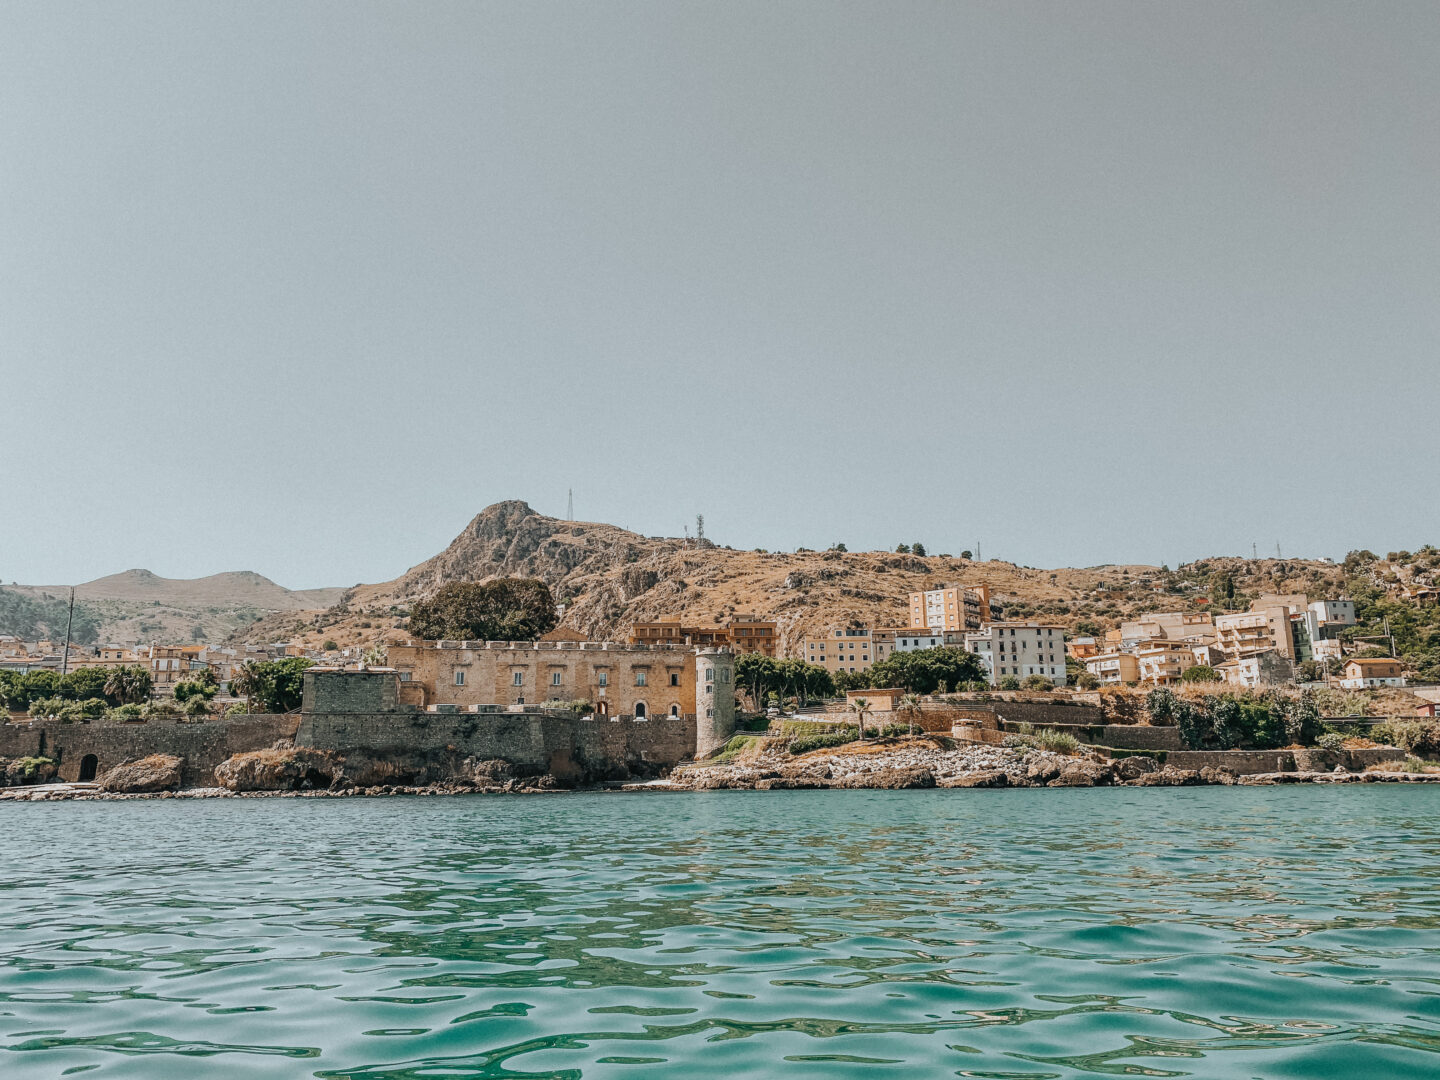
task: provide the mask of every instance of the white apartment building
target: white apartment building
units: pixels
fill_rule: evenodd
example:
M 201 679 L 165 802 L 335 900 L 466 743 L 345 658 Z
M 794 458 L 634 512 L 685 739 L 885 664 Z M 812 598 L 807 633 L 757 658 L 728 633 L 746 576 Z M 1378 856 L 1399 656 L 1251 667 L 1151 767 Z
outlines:
M 1042 675 L 1058 686 L 1066 685 L 1065 648 L 1063 626 L 1026 622 L 998 622 L 989 624 L 977 633 L 967 633 L 964 639 L 965 649 L 980 658 L 988 668 L 990 685 L 996 685 L 1001 679 L 1012 676 L 1022 679 L 1030 675 Z
M 901 628 L 894 631 L 893 651 L 896 653 L 907 652 L 943 647 L 946 643 L 946 634 L 937 628 Z

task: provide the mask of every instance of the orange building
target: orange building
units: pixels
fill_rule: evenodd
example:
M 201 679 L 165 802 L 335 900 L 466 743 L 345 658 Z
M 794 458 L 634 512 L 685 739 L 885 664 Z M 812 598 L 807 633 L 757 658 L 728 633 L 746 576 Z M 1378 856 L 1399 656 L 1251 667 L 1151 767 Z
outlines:
M 647 622 L 638 622 L 633 626 L 629 640 L 633 644 L 642 644 L 669 647 L 727 647 L 734 653 L 760 653 L 772 657 L 778 654 L 778 624 L 752 615 L 737 615 L 724 625 L 698 626 L 685 626 L 678 616 Z
M 910 628 L 934 628 L 957 631 L 978 630 L 991 619 L 989 589 L 987 584 L 970 588 L 954 585 L 910 594 Z

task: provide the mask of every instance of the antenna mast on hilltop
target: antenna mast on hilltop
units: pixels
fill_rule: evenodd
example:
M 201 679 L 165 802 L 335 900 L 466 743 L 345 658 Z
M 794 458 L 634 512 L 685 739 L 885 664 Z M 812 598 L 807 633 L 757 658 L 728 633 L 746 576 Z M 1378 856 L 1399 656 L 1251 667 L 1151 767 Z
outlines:
M 573 489 L 567 489 L 567 520 L 574 522 L 573 496 Z

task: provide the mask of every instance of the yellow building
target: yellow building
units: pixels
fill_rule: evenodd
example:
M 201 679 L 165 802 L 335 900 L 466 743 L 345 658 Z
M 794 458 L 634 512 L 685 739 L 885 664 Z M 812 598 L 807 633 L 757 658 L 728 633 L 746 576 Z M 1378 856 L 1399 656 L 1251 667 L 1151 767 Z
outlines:
M 1084 661 L 1086 669 L 1098 678 L 1101 685 L 1122 685 L 1139 681 L 1139 666 L 1137 658 L 1133 654 L 1112 652 L 1095 656 Z
M 936 628 L 953 631 L 979 630 L 990 618 L 990 599 L 988 585 L 980 585 L 973 588 L 954 585 L 910 594 L 909 627 L 914 628 Z
M 896 649 L 897 635 L 904 635 L 909 628 L 891 629 L 887 628 L 849 627 L 807 637 L 802 641 L 802 657 L 805 661 L 825 668 L 833 674 L 840 671 L 857 672 L 865 671 L 875 663 L 888 658 Z

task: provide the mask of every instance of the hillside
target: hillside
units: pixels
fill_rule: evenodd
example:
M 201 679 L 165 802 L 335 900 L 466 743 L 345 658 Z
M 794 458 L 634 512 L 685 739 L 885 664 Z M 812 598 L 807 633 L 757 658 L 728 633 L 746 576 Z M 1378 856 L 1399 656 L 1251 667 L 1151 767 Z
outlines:
M 272 613 L 322 608 L 335 603 L 343 594 L 342 588 L 290 591 L 259 574 L 249 571 L 222 573 L 194 579 L 167 579 L 139 568 L 76 585 L 76 625 L 86 629 L 75 640 L 119 643 L 221 641 Z M 0 632 L 28 638 L 41 633 L 62 634 L 69 586 L 14 586 L 4 587 L 0 605 Z
M 594 639 L 624 639 L 634 622 L 675 615 L 701 624 L 748 612 L 778 620 L 783 650 L 794 656 L 804 635 L 852 624 L 893 625 L 905 623 L 909 593 L 946 583 L 987 584 L 1009 618 L 1046 618 L 1066 625 L 1105 628 L 1144 610 L 1208 607 L 1213 583 L 1228 576 L 1235 587 L 1231 607 L 1262 591 L 1307 591 L 1320 597 L 1340 588 L 1343 569 L 1331 563 L 1292 559 L 1210 559 L 1175 570 L 1126 564 L 1045 570 L 996 561 L 876 552 L 803 551 L 784 553 L 733 550 L 693 540 L 645 537 L 610 524 L 565 521 L 538 514 L 522 501 L 507 501 L 484 509 L 444 551 L 389 582 L 347 589 L 337 604 L 326 609 L 270 616 L 236 634 L 240 640 L 296 640 L 316 647 L 329 638 L 345 647 L 403 633 L 408 604 L 449 581 L 534 575 L 546 581 L 566 608 L 562 625 Z

